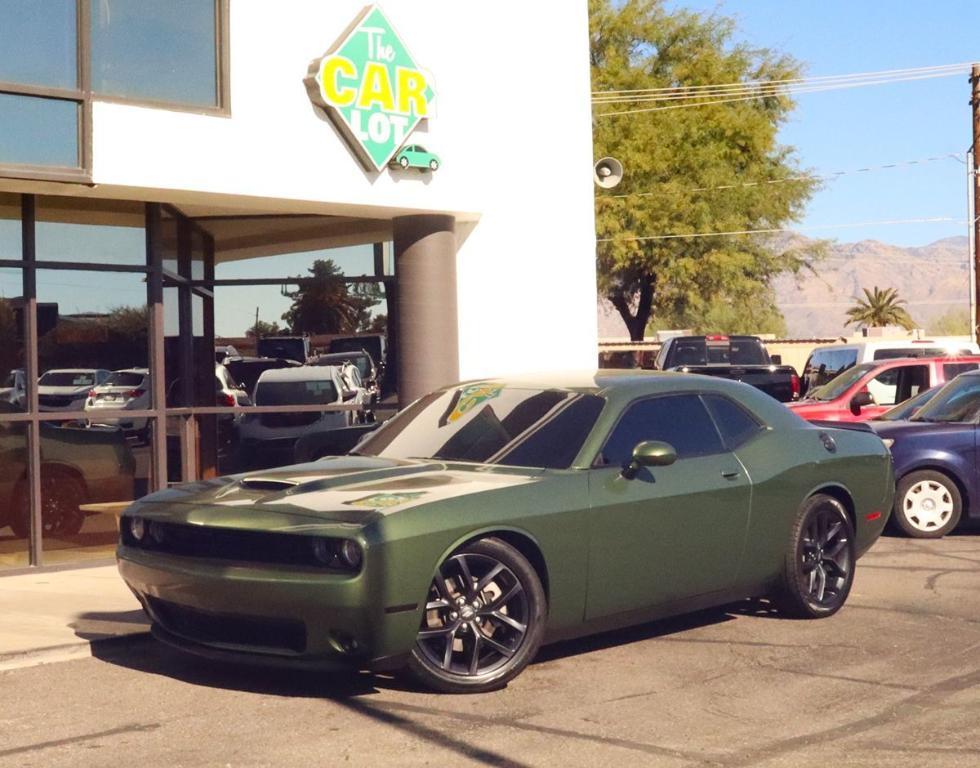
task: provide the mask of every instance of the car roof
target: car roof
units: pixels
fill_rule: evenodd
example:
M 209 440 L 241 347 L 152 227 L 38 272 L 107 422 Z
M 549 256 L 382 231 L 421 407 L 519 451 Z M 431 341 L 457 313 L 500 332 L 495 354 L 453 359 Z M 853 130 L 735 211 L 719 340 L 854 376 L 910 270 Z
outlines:
M 257 381 L 256 385 L 268 382 L 313 381 L 321 381 L 332 380 L 339 369 L 335 366 L 301 366 L 293 368 L 270 369 L 263 372 Z

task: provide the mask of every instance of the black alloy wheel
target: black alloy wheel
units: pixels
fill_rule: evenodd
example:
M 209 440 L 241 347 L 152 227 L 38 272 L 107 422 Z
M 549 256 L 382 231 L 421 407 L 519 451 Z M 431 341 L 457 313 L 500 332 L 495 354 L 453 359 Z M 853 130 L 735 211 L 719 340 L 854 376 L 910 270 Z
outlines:
M 86 500 L 85 488 L 81 481 L 72 476 L 56 473 L 44 473 L 41 480 L 42 518 L 42 536 L 73 536 L 79 533 L 84 523 L 85 514 L 79 508 Z M 11 528 L 18 538 L 28 538 L 30 531 L 30 515 L 29 490 L 26 482 L 20 482 L 16 492 L 16 509 L 11 521 Z
M 528 562 L 516 549 L 497 539 L 483 539 L 464 546 L 441 564 L 430 586 L 415 646 L 409 660 L 410 671 L 426 686 L 448 693 L 481 692 L 501 687 L 521 672 L 534 656 L 543 637 L 546 600 L 540 579 Z
M 836 499 L 828 495 L 818 494 L 808 499 L 798 512 L 785 558 L 781 583 L 777 599 L 779 606 L 786 614 L 800 618 L 819 618 L 833 615 L 844 605 L 852 585 L 856 560 L 853 525 L 843 505 Z

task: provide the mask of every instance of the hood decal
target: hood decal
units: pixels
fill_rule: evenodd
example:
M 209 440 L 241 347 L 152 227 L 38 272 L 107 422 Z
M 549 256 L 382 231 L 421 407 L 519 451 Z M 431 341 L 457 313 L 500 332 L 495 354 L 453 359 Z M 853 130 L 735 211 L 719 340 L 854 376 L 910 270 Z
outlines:
M 409 502 L 414 501 L 426 495 L 424 492 L 405 492 L 401 493 L 378 493 L 357 499 L 343 502 L 344 505 L 376 509 L 384 509 L 399 506 Z

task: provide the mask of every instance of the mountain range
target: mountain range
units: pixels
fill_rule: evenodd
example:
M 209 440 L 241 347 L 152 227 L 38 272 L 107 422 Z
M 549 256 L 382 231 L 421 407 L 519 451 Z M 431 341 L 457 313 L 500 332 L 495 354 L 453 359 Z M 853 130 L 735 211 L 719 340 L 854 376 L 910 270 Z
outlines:
M 970 301 L 969 239 L 963 236 L 942 239 L 924 246 L 904 247 L 868 240 L 851 243 L 831 243 L 825 258 L 814 266 L 816 274 L 804 273 L 797 277 L 784 275 L 774 281 L 777 304 L 785 317 L 789 338 L 833 337 L 854 333 L 856 329 L 846 327 L 846 311 L 865 288 L 896 288 L 899 296 L 907 301 L 906 307 L 918 326 L 928 328 L 930 322 L 952 310 L 969 311 Z M 625 327 L 615 310 L 604 301 L 599 301 L 599 338 L 618 338 L 627 336 Z M 805 241 L 802 236 L 792 235 L 794 240 Z

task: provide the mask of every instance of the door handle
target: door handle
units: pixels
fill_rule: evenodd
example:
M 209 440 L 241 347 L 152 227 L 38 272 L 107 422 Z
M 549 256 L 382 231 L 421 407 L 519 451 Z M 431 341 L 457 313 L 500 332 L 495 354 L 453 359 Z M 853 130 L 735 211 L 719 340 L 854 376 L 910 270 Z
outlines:
M 731 471 L 722 471 L 722 477 L 726 479 L 731 480 L 736 479 L 740 475 L 740 471 L 735 470 Z

